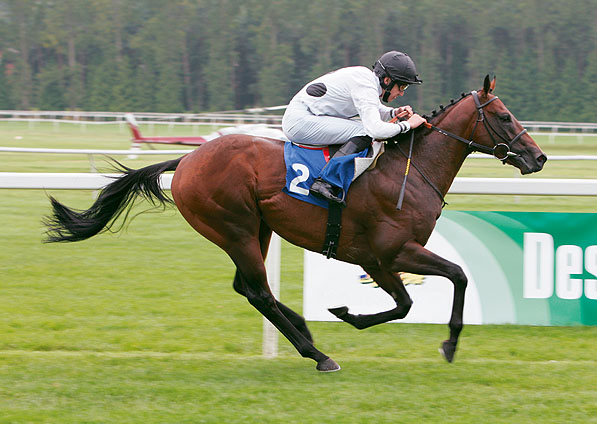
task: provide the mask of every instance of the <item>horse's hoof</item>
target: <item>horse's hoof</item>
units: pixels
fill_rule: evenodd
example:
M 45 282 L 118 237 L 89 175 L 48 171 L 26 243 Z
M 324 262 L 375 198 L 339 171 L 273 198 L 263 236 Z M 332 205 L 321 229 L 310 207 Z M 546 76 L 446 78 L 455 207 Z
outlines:
M 338 371 L 342 368 L 333 360 L 334 359 L 328 358 L 322 361 L 321 361 L 317 364 L 316 369 L 321 372 L 333 372 Z
M 329 307 L 328 311 L 340 319 L 348 314 L 348 307 L 344 306 L 340 306 L 342 307 L 330 308 Z
M 447 340 L 442 343 L 442 344 L 439 349 L 439 351 L 446 360 L 450 363 L 454 362 L 453 361 L 456 349 L 456 345 L 448 340 Z

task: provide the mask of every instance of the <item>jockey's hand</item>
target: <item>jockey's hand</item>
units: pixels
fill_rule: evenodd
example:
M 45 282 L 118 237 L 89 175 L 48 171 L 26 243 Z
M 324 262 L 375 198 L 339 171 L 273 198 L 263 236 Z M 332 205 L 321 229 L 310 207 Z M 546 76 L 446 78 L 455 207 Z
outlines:
M 408 113 L 407 111 L 401 111 L 403 112 L 399 112 L 395 113 L 394 117 L 392 121 L 393 122 L 397 120 L 403 121 L 409 118 Z
M 406 119 L 410 118 L 413 114 L 414 113 L 411 106 L 407 105 L 408 106 L 404 106 L 397 108 L 394 109 L 394 116 L 398 116 L 400 118 L 406 118 Z
M 409 117 L 407 121 L 410 125 L 411 129 L 414 129 L 427 122 L 423 117 L 417 114 L 414 114 L 410 117 Z

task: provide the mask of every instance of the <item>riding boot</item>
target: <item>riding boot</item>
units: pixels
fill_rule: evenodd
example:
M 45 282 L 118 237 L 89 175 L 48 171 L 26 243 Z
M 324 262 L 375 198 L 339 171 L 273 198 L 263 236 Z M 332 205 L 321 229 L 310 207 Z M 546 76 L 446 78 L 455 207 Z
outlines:
M 372 142 L 372 138 L 368 136 L 355 136 L 350 139 L 344 144 L 341 147 L 329 160 L 339 157 L 345 156 L 351 154 L 360 152 L 370 146 Z
M 326 200 L 335 202 L 346 206 L 344 199 L 340 197 L 342 189 L 331 184 L 325 180 L 325 172 L 329 165 L 334 163 L 333 160 L 341 157 L 360 152 L 371 145 L 372 139 L 368 136 L 355 136 L 348 140 L 330 159 L 321 171 L 319 176 L 315 179 L 310 189 L 310 193 Z

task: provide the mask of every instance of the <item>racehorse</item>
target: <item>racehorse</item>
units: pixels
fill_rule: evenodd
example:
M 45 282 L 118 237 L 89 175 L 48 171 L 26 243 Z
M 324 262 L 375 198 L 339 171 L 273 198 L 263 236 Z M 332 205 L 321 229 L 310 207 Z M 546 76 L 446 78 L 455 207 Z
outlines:
M 129 210 L 136 195 L 162 206 L 171 201 L 160 187 L 159 178 L 165 171 L 175 171 L 171 187 L 174 202 L 183 216 L 194 229 L 224 250 L 234 262 L 236 269 L 233 286 L 290 341 L 302 356 L 316 360 L 318 371 L 335 371 L 341 369 L 337 363 L 316 348 L 304 318 L 274 298 L 268 285 L 264 261 L 273 231 L 293 244 L 312 251 L 321 251 L 326 230 L 327 211 L 321 207 L 295 199 L 282 192 L 285 182 L 284 145 L 282 141 L 246 135 L 228 135 L 211 141 L 182 157 L 135 170 L 122 166 L 124 175 L 103 188 L 94 204 L 86 211 L 75 211 L 50 198 L 54 213 L 46 219 L 48 242 L 66 242 L 83 240 L 109 229 L 120 214 Z M 412 303 L 398 272 L 447 277 L 453 284 L 454 292 L 448 339 L 439 347 L 446 360 L 452 363 L 463 324 L 463 311 L 467 278 L 461 267 L 436 255 L 424 247 L 442 211 L 443 199 L 467 156 L 473 150 L 493 154 L 503 162 L 515 166 L 523 175 L 540 171 L 547 158 L 498 97 L 492 94 L 495 83 L 487 75 L 482 89 L 466 94 L 430 117 L 428 127 L 415 130 L 411 158 L 417 173 L 411 171 L 401 209 L 395 207 L 405 173 L 409 136 L 403 135 L 388 143 L 375 168 L 365 173 L 352 184 L 342 219 L 342 230 L 337 251 L 337 259 L 359 265 L 395 300 L 396 308 L 369 315 L 353 315 L 344 307 L 329 310 L 336 316 L 360 329 L 406 317 Z

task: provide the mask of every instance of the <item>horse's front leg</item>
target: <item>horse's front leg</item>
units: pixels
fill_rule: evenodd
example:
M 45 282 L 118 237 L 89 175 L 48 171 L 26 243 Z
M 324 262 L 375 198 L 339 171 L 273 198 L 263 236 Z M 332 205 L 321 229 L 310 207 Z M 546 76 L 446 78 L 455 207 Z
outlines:
M 422 275 L 436 275 L 445 277 L 451 280 L 454 286 L 454 296 L 451 316 L 449 324 L 450 332 L 450 339 L 443 342 L 440 351 L 448 362 L 453 361 L 459 336 L 463 326 L 463 314 L 465 293 L 468 280 L 461 267 L 431 252 L 415 241 L 408 241 L 402 248 L 392 264 L 392 270 L 409 272 Z
M 365 270 L 385 292 L 392 296 L 397 305 L 394 309 L 374 314 L 355 315 L 348 313 L 348 307 L 345 306 L 329 309 L 330 312 L 340 319 L 352 325 L 358 329 L 364 329 L 376 325 L 403 318 L 407 315 L 413 303 L 401 280 L 400 276 L 377 268 L 364 267 Z

